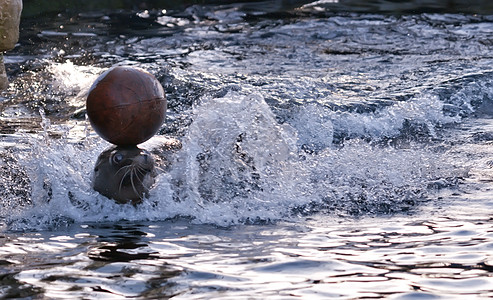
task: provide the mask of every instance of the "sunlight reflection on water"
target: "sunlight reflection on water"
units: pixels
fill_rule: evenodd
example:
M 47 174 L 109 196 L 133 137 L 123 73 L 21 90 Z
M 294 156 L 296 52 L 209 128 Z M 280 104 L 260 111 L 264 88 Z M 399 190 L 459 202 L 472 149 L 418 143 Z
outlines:
M 66 291 L 85 297 L 95 293 L 102 293 L 112 297 L 140 297 L 146 295 L 175 295 L 179 298 L 207 298 L 221 295 L 229 297 L 244 297 L 255 291 L 256 297 L 275 297 L 308 296 L 317 298 L 332 297 L 353 298 L 392 295 L 397 298 L 431 297 L 436 294 L 453 300 L 469 294 L 491 296 L 493 279 L 486 275 L 493 269 L 491 253 L 493 234 L 483 234 L 493 229 L 481 220 L 469 221 L 446 218 L 430 221 L 398 219 L 367 219 L 354 222 L 341 221 L 330 222 L 318 218 L 303 226 L 288 223 L 269 226 L 245 225 L 224 229 L 189 224 L 185 221 L 114 226 L 90 225 L 82 235 L 74 225 L 68 232 L 25 234 L 16 238 L 11 234 L 12 241 L 0 247 L 14 270 L 16 264 L 21 264 L 15 279 L 45 289 L 45 296 L 58 298 Z
M 26 19 L 23 44 L 5 57 L 13 80 L 10 88 L 1 94 L 0 211 L 0 298 L 54 298 L 115 299 L 132 298 L 235 299 L 338 298 L 455 299 L 493 297 L 492 157 L 493 115 L 492 44 L 492 17 L 460 14 L 425 14 L 401 15 L 338 14 L 322 7 L 314 11 L 299 10 L 279 16 L 272 12 L 242 11 L 237 5 L 210 7 L 195 6 L 183 11 L 116 12 L 70 16 L 66 11 L 43 26 Z M 147 202 L 138 207 L 117 205 L 92 190 L 89 179 L 97 154 L 107 147 L 87 125 L 84 115 L 85 93 L 98 73 L 116 63 L 147 67 L 163 83 L 170 103 L 169 120 L 161 132 L 184 141 L 169 172 L 161 174 Z

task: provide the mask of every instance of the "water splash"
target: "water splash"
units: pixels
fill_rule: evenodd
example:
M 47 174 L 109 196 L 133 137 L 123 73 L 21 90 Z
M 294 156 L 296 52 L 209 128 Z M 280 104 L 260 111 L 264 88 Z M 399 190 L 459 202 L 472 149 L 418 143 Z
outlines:
M 206 98 L 194 107 L 191 123 L 183 140 L 183 148 L 169 158 L 173 161 L 169 172 L 159 175 L 148 199 L 140 206 L 119 205 L 93 191 L 90 182 L 93 166 L 98 155 L 109 144 L 99 139 L 89 139 L 84 143 L 71 143 L 66 137 L 58 140 L 35 139 L 30 150 L 22 154 L 19 160 L 27 170 L 31 183 L 32 208 L 9 217 L 10 229 L 40 229 L 66 222 L 94 222 L 128 220 L 161 220 L 178 216 L 191 217 L 195 222 L 228 225 L 238 223 L 288 219 L 322 210 L 334 214 L 389 213 L 409 211 L 424 201 L 434 197 L 435 182 L 445 181 L 440 186 L 453 185 L 468 172 L 463 168 L 456 168 L 450 156 L 421 144 L 409 144 L 402 148 L 385 145 L 375 145 L 360 138 L 345 141 L 342 145 L 331 145 L 332 133 L 340 124 L 333 125 L 334 112 L 309 105 L 294 109 L 293 116 L 298 122 L 279 124 L 263 97 L 257 94 L 246 95 L 230 92 L 222 98 Z M 428 116 L 427 122 L 449 120 L 438 113 L 439 107 L 434 98 L 425 98 L 414 103 L 403 104 L 374 113 L 373 118 L 360 118 L 359 124 L 377 127 L 383 119 L 391 128 L 383 133 L 398 131 L 404 118 Z M 318 146 L 317 151 L 306 151 L 306 143 Z M 425 106 L 435 108 L 423 114 Z
M 339 134 L 350 137 L 368 137 L 376 139 L 389 138 L 395 137 L 401 134 L 406 123 L 419 124 L 425 127 L 425 131 L 433 137 L 436 137 L 435 128 L 448 124 L 455 123 L 460 121 L 460 117 L 456 116 L 446 116 L 443 112 L 444 104 L 437 95 L 425 93 L 407 101 L 398 102 L 394 105 L 386 107 L 378 111 L 369 113 L 358 114 L 345 112 L 333 114 L 333 122 Z
M 182 150 L 177 156 L 170 175 L 173 185 L 178 188 L 175 198 L 195 204 L 198 214 L 193 216 L 201 222 L 233 222 L 260 219 L 280 219 L 292 216 L 293 210 L 306 212 L 323 207 L 342 213 L 388 213 L 408 210 L 433 194 L 429 187 L 437 180 L 442 179 L 453 184 L 468 171 L 454 168 L 446 155 L 423 145 L 408 144 L 406 148 L 373 145 L 359 138 L 345 142 L 342 148 L 330 146 L 333 125 L 329 122 L 334 112 L 308 105 L 296 110 L 294 116 L 299 122 L 292 122 L 295 126 L 277 124 L 270 109 L 261 96 L 257 95 L 244 96 L 237 93 L 229 93 L 224 98 L 208 99 L 194 109 L 194 120 L 187 133 Z M 393 111 L 396 121 L 390 122 L 393 132 L 397 133 L 406 117 L 421 116 L 421 112 L 430 102 L 435 104 L 422 121 L 432 124 L 454 120 L 443 116 L 436 98 L 425 98 L 417 104 L 399 105 L 387 111 Z M 376 127 L 381 120 L 378 116 L 382 115 L 385 122 L 390 113 L 375 113 L 374 119 L 363 120 L 367 125 Z M 319 151 L 311 152 L 302 151 L 306 141 L 319 147 Z
M 73 97 L 67 97 L 68 104 L 78 107 L 83 106 L 90 86 L 103 70 L 102 68 L 91 66 L 86 66 L 74 65 L 72 61 L 68 60 L 62 63 L 50 63 L 47 68 L 47 70 L 52 76 L 53 89 L 59 92 L 72 96 Z
M 288 195 L 294 194 L 299 182 L 293 169 L 298 161 L 296 145 L 296 133 L 289 125 L 278 125 L 272 112 L 261 96 L 257 95 L 246 96 L 235 93 L 230 93 L 223 98 L 208 99 L 194 109 L 194 120 L 184 141 L 183 150 L 178 154 L 171 173 L 175 184 L 181 188 L 177 194 L 178 198 L 192 200 L 209 212 L 208 219 L 215 220 L 243 221 L 247 219 L 266 218 L 278 219 L 287 213 L 290 207 L 307 200 L 293 198 Z

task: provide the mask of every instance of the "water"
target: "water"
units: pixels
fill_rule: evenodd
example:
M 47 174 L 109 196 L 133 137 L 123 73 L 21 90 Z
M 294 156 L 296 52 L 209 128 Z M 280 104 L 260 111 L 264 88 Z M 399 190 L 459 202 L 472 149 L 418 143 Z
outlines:
M 55 17 L 25 17 L 19 46 L 5 56 L 12 86 L 1 94 L 0 237 L 0 295 L 5 298 L 281 298 L 328 298 L 455 299 L 492 297 L 493 243 L 492 214 L 493 68 L 493 17 L 486 15 L 443 13 L 388 14 L 386 10 L 343 12 L 333 4 L 278 2 L 279 6 L 229 4 L 132 11 L 106 10 L 75 13 L 69 10 Z M 148 199 L 139 207 L 115 204 L 91 189 L 90 178 L 97 155 L 110 145 L 94 134 L 85 117 L 85 94 L 97 76 L 114 64 L 133 65 L 148 69 L 163 83 L 169 102 L 167 121 L 158 135 L 142 147 L 158 153 L 164 138 L 180 139 L 183 148 L 165 155 L 173 162 L 168 171 L 160 173 Z

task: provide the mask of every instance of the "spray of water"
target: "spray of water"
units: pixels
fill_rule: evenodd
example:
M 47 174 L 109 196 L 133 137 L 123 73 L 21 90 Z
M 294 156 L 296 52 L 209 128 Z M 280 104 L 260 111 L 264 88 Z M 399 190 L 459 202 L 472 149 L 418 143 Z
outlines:
M 464 174 L 465 169 L 457 169 L 443 150 L 437 151 L 422 144 L 408 144 L 404 148 L 373 142 L 379 139 L 399 136 L 405 120 L 425 124 L 431 131 L 436 125 L 457 121 L 442 114 L 443 103 L 436 97 L 423 95 L 413 100 L 364 114 L 332 111 L 316 103 L 291 108 L 289 120 L 281 125 L 261 95 L 230 92 L 221 98 L 204 98 L 194 107 L 191 117 L 193 121 L 182 138 L 183 147 L 170 156 L 172 163 L 168 171 L 159 175 L 149 197 L 139 206 L 119 205 L 92 190 L 90 180 L 96 157 L 109 145 L 93 134 L 76 143 L 66 136 L 56 140 L 42 134 L 30 138 L 30 150 L 18 153 L 17 161 L 29 177 L 30 207 L 9 215 L 2 211 L 8 228 L 13 230 L 42 229 L 70 222 L 98 222 L 128 220 L 162 220 L 179 216 L 190 217 L 194 222 L 224 225 L 248 222 L 285 220 L 320 211 L 333 214 L 392 213 L 413 210 L 424 200 L 434 199 L 435 182 L 446 182 L 440 186 L 453 183 Z M 350 139 L 334 145 L 333 139 L 336 132 L 346 132 Z

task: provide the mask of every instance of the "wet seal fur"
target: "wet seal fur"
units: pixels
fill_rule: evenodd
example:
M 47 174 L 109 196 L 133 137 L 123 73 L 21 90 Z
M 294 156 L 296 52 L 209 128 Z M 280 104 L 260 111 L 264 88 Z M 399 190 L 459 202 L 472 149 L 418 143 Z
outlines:
M 136 146 L 112 146 L 101 153 L 96 162 L 92 179 L 92 187 L 101 194 L 121 204 L 129 203 L 136 205 L 142 202 L 144 198 L 148 197 L 149 191 L 152 187 L 155 181 L 158 171 L 166 171 L 170 164 L 170 156 L 182 147 L 181 143 L 177 140 L 169 138 L 162 137 L 153 139 L 158 145 L 153 145 L 150 151 L 142 149 Z
M 105 196 L 112 199 L 121 204 L 129 203 L 136 204 L 141 203 L 144 198 L 148 196 L 149 191 L 154 182 L 154 177 L 156 176 L 155 163 L 153 156 L 147 151 L 134 146 L 113 146 L 100 154 L 95 165 L 92 183 L 93 189 Z

